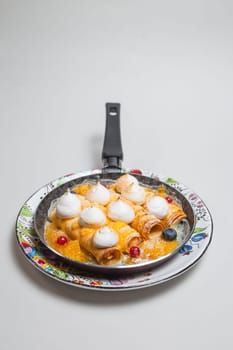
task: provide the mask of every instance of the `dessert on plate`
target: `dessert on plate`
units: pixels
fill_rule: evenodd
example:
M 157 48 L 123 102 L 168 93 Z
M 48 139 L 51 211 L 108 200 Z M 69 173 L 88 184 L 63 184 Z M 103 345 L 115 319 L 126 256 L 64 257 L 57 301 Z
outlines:
M 154 188 L 150 188 L 141 184 L 136 177 L 130 174 L 124 174 L 115 181 L 108 183 L 84 183 L 67 190 L 62 196 L 53 201 L 49 210 L 45 228 L 45 240 L 51 248 L 65 257 L 78 261 L 101 265 L 127 265 L 136 264 L 146 261 L 157 259 L 170 253 L 175 250 L 183 239 L 188 225 L 186 215 L 177 199 L 169 196 L 164 185 Z

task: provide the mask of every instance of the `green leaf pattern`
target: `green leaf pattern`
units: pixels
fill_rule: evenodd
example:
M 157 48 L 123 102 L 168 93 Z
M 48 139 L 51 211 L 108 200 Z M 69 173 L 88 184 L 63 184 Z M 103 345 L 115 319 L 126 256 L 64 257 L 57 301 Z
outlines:
M 165 181 L 166 183 L 171 185 L 172 184 L 176 184 L 177 182 L 178 181 L 172 178 L 167 178 Z
M 33 213 L 31 209 L 28 205 L 25 204 L 22 208 L 20 214 L 23 216 L 29 217 L 33 217 Z
M 195 234 L 202 232 L 203 232 L 208 228 L 206 227 L 196 227 L 194 231 Z

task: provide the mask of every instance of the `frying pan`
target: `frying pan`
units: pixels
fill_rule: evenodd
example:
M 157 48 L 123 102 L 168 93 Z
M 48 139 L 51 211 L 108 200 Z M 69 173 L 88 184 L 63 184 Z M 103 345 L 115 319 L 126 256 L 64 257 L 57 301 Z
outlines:
M 103 184 L 108 184 L 112 183 L 125 173 L 122 167 L 123 154 L 121 141 L 120 122 L 120 103 L 106 103 L 106 119 L 104 143 L 102 153 L 103 169 L 97 174 L 93 174 L 86 176 L 80 176 L 59 186 L 48 193 L 40 203 L 35 213 L 34 220 L 34 227 L 41 241 L 47 248 L 51 250 L 63 261 L 67 262 L 82 271 L 93 272 L 97 274 L 126 274 L 143 271 L 156 267 L 175 256 L 182 247 L 190 238 L 193 232 L 195 224 L 195 216 L 191 205 L 184 195 L 174 188 L 156 178 L 149 177 L 139 174 L 133 174 L 137 179 L 141 185 L 154 189 L 162 185 L 164 186 L 167 194 L 177 200 L 180 204 L 187 217 L 186 223 L 183 236 L 177 248 L 170 253 L 157 259 L 130 265 L 118 265 L 108 266 L 82 262 L 68 258 L 62 255 L 49 246 L 45 238 L 45 226 L 47 219 L 49 209 L 53 201 L 63 195 L 66 191 L 84 183 L 95 183 L 99 181 Z

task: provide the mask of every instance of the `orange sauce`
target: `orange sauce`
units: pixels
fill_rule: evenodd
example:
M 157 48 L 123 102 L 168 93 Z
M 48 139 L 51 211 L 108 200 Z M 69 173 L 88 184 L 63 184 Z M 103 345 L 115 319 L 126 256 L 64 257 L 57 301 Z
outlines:
M 84 253 L 79 244 L 79 240 L 72 240 L 62 231 L 57 229 L 55 225 L 52 223 L 46 226 L 46 239 L 49 246 L 59 253 L 71 259 L 77 260 L 79 261 L 86 262 L 90 261 L 90 256 L 85 253 Z M 59 236 L 65 236 L 68 240 L 66 244 L 62 245 L 58 244 L 57 240 Z
M 143 241 L 142 247 L 142 251 L 141 258 L 148 259 L 156 259 L 162 256 L 164 256 L 170 253 L 176 249 L 178 245 L 178 244 L 177 240 L 171 241 L 167 241 L 161 238 L 159 239 L 154 241 L 154 245 L 152 241 L 149 245 L 146 240 L 144 243 Z

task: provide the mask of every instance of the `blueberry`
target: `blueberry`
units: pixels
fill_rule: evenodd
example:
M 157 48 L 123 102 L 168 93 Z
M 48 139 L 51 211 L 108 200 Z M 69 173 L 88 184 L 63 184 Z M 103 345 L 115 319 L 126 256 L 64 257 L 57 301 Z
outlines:
M 165 240 L 167 240 L 171 241 L 176 239 L 177 235 L 177 231 L 175 229 L 171 228 L 167 228 L 165 229 L 164 229 L 162 233 Z

